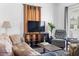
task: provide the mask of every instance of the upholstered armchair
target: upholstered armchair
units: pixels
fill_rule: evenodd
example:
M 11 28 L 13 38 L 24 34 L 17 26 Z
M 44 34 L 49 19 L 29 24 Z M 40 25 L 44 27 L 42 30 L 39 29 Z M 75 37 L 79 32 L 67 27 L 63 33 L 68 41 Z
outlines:
M 68 49 L 70 57 L 71 56 L 79 56 L 79 44 L 77 43 L 70 43 L 69 45 L 69 49 Z
M 55 39 L 52 40 L 52 44 L 53 44 L 59 47 L 64 49 L 65 47 L 65 43 L 66 35 L 66 31 L 64 30 L 56 30 L 55 33 L 55 37 L 54 35 Z

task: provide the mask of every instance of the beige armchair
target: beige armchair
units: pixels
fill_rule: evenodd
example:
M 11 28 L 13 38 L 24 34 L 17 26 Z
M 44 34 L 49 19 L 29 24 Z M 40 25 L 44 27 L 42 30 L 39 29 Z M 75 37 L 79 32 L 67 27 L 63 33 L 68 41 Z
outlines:
M 77 43 L 71 43 L 69 46 L 69 52 L 70 56 L 79 56 L 79 44 Z
M 13 46 L 13 51 L 15 55 L 22 56 L 29 56 L 42 55 L 30 47 L 26 42 L 25 44 L 25 41 L 23 37 L 19 35 L 11 35 L 10 38 L 12 42 Z

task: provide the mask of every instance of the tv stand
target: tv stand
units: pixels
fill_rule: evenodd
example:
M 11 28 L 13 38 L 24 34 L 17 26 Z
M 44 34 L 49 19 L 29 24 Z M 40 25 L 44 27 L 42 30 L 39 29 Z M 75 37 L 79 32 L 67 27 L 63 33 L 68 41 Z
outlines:
M 30 45 L 31 43 L 31 46 L 33 42 L 33 45 L 37 45 L 36 44 L 44 41 L 44 39 L 45 33 L 37 32 L 28 32 L 28 21 L 36 21 L 40 22 L 41 20 L 41 7 L 39 6 L 35 6 L 24 4 L 24 33 L 25 41 Z M 33 26 L 33 25 L 32 24 L 32 26 Z
M 45 33 L 26 33 L 24 34 L 25 40 L 25 42 L 32 46 L 37 45 L 39 43 L 44 42 L 44 38 L 45 40 L 49 39 L 49 34 L 44 32 Z

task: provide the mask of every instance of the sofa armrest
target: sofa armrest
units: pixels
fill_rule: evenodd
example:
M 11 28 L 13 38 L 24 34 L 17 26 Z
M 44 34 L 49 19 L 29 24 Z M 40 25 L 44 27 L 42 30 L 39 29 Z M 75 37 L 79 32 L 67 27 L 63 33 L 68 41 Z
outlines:
M 12 52 L 7 52 L 6 49 L 5 45 L 0 43 L 0 56 L 12 56 L 13 55 Z

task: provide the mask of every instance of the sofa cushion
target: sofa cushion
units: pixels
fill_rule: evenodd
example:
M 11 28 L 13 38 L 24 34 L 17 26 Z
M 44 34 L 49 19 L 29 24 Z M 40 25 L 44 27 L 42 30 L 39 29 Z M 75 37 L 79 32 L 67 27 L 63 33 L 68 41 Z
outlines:
M 10 38 L 11 40 L 13 45 L 18 44 L 25 41 L 23 37 L 19 35 L 11 35 Z
M 37 55 L 41 55 L 41 54 L 32 49 L 29 45 L 25 43 L 21 43 L 21 44 L 14 45 L 13 48 L 14 54 L 20 56 L 32 56 Z

